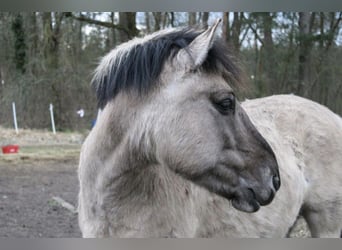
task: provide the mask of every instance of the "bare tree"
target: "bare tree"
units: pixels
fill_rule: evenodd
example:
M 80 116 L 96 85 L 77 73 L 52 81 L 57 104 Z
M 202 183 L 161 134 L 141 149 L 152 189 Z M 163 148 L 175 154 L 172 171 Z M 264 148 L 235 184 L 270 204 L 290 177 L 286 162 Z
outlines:
M 116 44 L 117 42 L 116 31 L 115 27 L 113 27 L 108 29 L 107 44 L 107 46 L 108 50 L 112 49 Z M 110 12 L 110 22 L 114 24 L 115 26 L 115 14 L 114 12 Z
M 44 12 L 42 16 L 43 18 L 44 40 L 44 55 L 47 62 L 48 67 L 54 68 L 58 68 L 59 61 L 58 60 L 61 32 L 61 26 L 64 15 L 64 13 L 60 13 L 56 12 L 52 13 L 48 12 Z
M 245 32 L 242 39 L 240 39 L 244 26 L 245 19 L 244 14 L 243 12 L 233 12 L 233 21 L 231 24 L 229 18 L 230 13 L 228 12 L 224 12 L 223 15 L 223 20 L 222 29 L 223 39 L 228 43 L 233 46 L 234 50 L 238 53 L 240 50 L 241 45 L 245 36 L 246 36 L 247 32 Z
M 14 47 L 15 48 L 14 52 L 14 60 L 17 70 L 21 72 L 21 73 L 25 73 L 26 69 L 26 49 L 27 45 L 26 43 L 26 39 L 23 22 L 23 18 L 21 13 L 17 13 L 14 18 L 12 24 L 12 28 L 14 35 L 15 42 Z
M 196 24 L 196 14 L 198 13 L 194 12 L 189 12 L 189 16 L 188 23 L 189 26 L 195 26 Z
M 154 31 L 157 31 L 161 29 L 161 23 L 162 19 L 161 21 L 162 13 L 160 12 L 153 12 L 154 22 Z
M 27 26 L 28 33 L 27 37 L 28 43 L 28 55 L 30 59 L 28 62 L 27 68 L 30 74 L 34 75 L 38 74 L 38 72 L 41 67 L 41 65 L 39 65 L 39 59 L 38 59 L 41 55 L 40 56 L 39 45 L 39 30 L 38 26 L 37 13 L 35 12 L 31 12 L 33 13 L 28 13 L 28 28 Z
M 308 90 L 308 86 L 310 82 L 310 64 L 312 41 L 310 34 L 314 13 L 306 12 L 299 12 L 299 22 L 298 20 L 299 27 L 299 58 L 298 79 L 298 83 L 297 92 L 300 93 L 304 92 L 305 89 Z
M 224 40 L 228 43 L 231 40 L 230 35 L 230 27 L 229 14 L 231 13 L 227 12 L 223 12 L 222 30 L 222 36 Z
M 136 12 L 119 12 L 119 26 L 123 28 L 119 30 L 119 39 L 121 43 L 133 38 L 133 37 L 137 36 L 139 31 L 136 27 Z
M 174 27 L 175 26 L 174 21 L 175 21 L 175 17 L 174 12 L 169 12 L 170 18 L 170 23 L 171 27 Z
M 119 31 L 118 38 L 118 42 L 120 43 L 128 40 L 138 35 L 139 31 L 136 26 L 136 13 L 134 12 L 119 12 L 119 22 L 120 23 L 116 24 L 111 21 L 105 21 L 97 20 L 93 18 L 87 16 L 81 13 L 79 15 L 75 15 L 75 14 L 71 12 L 67 12 L 64 14 L 68 17 L 73 18 L 80 21 L 99 26 L 118 30 Z
M 207 29 L 208 27 L 209 12 L 203 12 L 202 14 L 202 18 L 201 22 L 204 29 Z
M 276 68 L 276 61 L 274 55 L 274 46 L 272 30 L 273 28 L 273 20 L 275 17 L 272 13 L 266 12 L 261 14 L 263 30 L 263 53 L 264 57 L 265 75 L 265 82 L 266 88 L 270 94 L 274 94 L 279 88 L 278 83 L 276 80 L 277 71 L 275 70 Z

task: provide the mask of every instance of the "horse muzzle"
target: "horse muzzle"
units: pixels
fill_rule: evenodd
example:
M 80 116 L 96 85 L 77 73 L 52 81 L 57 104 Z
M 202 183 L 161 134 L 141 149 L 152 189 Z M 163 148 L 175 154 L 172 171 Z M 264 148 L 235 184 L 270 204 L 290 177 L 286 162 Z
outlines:
M 260 208 L 260 206 L 265 206 L 271 203 L 273 200 L 277 191 L 280 187 L 281 184 L 279 174 L 277 174 L 272 176 L 266 185 L 242 185 L 242 187 L 236 191 L 233 200 L 232 198 L 232 203 L 233 207 L 241 211 L 245 212 L 249 212 L 249 213 L 258 211 Z M 246 183 L 245 181 L 242 182 Z

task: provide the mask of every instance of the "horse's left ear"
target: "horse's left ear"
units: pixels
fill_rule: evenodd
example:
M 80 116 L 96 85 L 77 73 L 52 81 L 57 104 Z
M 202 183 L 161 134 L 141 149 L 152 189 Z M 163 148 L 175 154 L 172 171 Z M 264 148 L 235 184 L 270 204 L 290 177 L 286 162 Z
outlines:
M 207 57 L 209 51 L 214 43 L 215 33 L 219 24 L 221 21 L 221 19 L 218 19 L 213 26 L 212 26 L 198 36 L 186 47 L 182 49 L 178 52 L 177 57 L 178 62 L 182 62 L 186 68 L 190 68 L 192 70 L 196 69 L 203 64 Z

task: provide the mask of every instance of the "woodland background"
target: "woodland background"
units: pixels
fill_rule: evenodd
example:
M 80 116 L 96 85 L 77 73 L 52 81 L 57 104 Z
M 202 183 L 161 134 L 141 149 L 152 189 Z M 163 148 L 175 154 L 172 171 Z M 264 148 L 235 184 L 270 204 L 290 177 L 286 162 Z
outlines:
M 0 12 L 0 126 L 12 127 L 12 102 L 16 103 L 19 128 L 50 128 L 49 103 L 54 105 L 55 119 L 57 130 L 62 131 L 89 129 L 98 112 L 94 93 L 90 86 L 92 74 L 100 58 L 117 45 L 134 37 L 165 28 L 189 25 L 206 28 L 218 17 L 224 18 L 220 35 L 234 50 L 245 70 L 249 88 L 240 94 L 240 100 L 282 93 L 293 93 L 316 101 L 328 107 L 337 114 L 342 115 L 342 33 L 341 28 L 342 12 L 265 12 L 261 13 L 245 12 L 89 12 L 22 12 L 18 13 Z M 79 109 L 85 109 L 85 115 L 82 119 L 76 114 Z

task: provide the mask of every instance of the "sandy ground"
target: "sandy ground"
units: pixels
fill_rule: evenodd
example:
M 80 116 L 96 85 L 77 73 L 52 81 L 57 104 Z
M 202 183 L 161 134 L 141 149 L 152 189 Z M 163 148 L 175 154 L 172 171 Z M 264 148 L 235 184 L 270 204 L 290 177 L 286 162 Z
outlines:
M 77 219 L 77 214 L 70 210 L 65 208 L 61 203 L 56 201 L 54 197 L 61 199 L 75 208 L 77 204 L 78 183 L 77 176 L 77 167 L 80 148 L 86 134 L 70 133 L 58 133 L 55 135 L 48 131 L 23 130 L 17 135 L 13 130 L 0 128 L 0 146 L 11 143 L 19 144 L 20 148 L 18 154 L 11 154 L 5 155 L 0 152 L 0 237 L 8 237 L 13 238 L 17 237 L 34 238 L 44 237 L 45 238 L 63 237 L 65 238 L 81 236 Z M 310 235 L 305 223 L 302 219 L 299 219 L 297 224 L 289 236 L 294 237 L 307 237 Z

